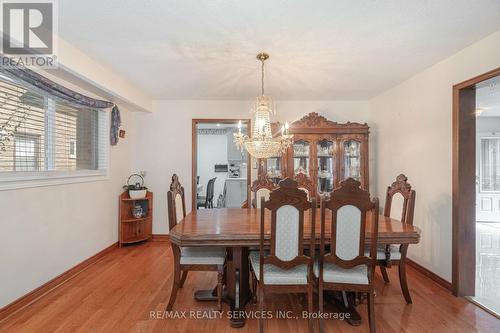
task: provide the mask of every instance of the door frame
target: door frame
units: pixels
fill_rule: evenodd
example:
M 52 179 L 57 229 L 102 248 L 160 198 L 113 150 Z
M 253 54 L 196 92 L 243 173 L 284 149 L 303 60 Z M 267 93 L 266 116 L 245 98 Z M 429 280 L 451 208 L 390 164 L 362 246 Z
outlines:
M 197 213 L 196 204 L 197 185 L 196 181 L 197 167 L 197 131 L 196 131 L 198 123 L 211 123 L 218 124 L 216 123 L 228 124 L 237 123 L 241 120 L 242 124 L 247 124 L 247 133 L 251 135 L 251 120 L 247 118 L 245 119 L 228 119 L 206 118 L 196 118 L 192 120 L 192 197 L 191 195 L 192 203 L 191 208 L 193 213 Z M 247 205 L 249 201 L 249 193 L 248 189 L 250 185 L 251 178 L 252 162 L 250 154 L 247 151 Z
M 475 179 L 476 173 L 476 136 L 475 93 L 476 87 L 479 83 L 500 75 L 500 67 L 453 86 L 452 131 L 452 261 L 452 293 L 456 296 L 473 296 L 475 292 L 475 257 L 476 253 L 475 242 L 475 224 L 476 184 Z M 473 160 L 469 156 L 474 156 Z

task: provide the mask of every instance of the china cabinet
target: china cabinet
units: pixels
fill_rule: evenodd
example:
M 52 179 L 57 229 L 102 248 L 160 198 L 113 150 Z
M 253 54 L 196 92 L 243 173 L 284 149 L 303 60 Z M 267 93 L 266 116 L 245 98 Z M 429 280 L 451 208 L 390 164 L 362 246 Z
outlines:
M 369 128 L 367 124 L 363 124 L 348 122 L 343 124 L 331 121 L 314 112 L 290 124 L 290 132 L 293 136 L 293 143 L 284 154 L 266 159 L 259 160 L 259 179 L 268 178 L 276 184 L 285 177 L 291 177 L 299 182 L 299 186 L 308 190 L 310 195 L 319 197 L 328 193 L 338 186 L 342 180 L 351 177 L 361 182 L 363 188 L 368 189 L 369 181 L 368 146 Z M 272 130 L 281 128 L 281 124 L 275 123 Z M 267 177 L 262 177 L 263 173 Z

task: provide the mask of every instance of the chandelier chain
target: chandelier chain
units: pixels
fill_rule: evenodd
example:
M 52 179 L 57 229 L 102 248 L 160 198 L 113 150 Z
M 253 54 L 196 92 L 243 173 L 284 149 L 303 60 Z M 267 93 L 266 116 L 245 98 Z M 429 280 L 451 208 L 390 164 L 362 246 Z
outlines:
M 261 62 L 262 63 L 261 66 L 261 94 L 264 95 L 264 77 L 265 73 L 264 70 L 264 65 L 265 59 L 262 59 Z

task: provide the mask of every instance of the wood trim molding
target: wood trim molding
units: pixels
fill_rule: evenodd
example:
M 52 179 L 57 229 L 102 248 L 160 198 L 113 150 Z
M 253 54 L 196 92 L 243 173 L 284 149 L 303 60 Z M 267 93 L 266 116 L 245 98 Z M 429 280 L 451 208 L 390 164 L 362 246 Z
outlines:
M 451 292 L 452 290 L 452 283 L 444 279 L 433 272 L 424 267 L 412 260 L 406 257 L 406 261 L 407 265 L 411 267 L 417 271 L 433 281 L 442 287 Z
M 152 241 L 164 242 L 168 242 L 170 240 L 169 235 L 170 234 L 153 234 L 152 237 Z
M 500 67 L 488 72 L 452 86 L 452 100 L 452 176 L 452 291 L 455 296 L 469 296 L 474 295 L 475 289 L 475 193 L 476 189 L 475 178 L 476 161 L 469 156 L 475 156 L 475 137 L 476 133 L 475 126 L 475 89 L 482 82 L 500 75 Z
M 33 290 L 27 294 L 17 299 L 0 309 L 0 322 L 4 320 L 18 311 L 28 306 L 55 289 L 75 277 L 93 264 L 95 264 L 108 254 L 118 248 L 119 243 L 116 242 L 102 250 L 96 254 L 78 264 L 72 268 L 61 274 L 39 287 Z

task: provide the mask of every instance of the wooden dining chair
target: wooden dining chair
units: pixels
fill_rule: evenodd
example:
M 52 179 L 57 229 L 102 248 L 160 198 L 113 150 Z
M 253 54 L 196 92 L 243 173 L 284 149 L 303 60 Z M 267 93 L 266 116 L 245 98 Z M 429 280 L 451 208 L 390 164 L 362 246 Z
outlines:
M 411 296 L 408 287 L 406 273 L 406 257 L 409 244 L 401 244 L 397 245 L 389 244 L 378 248 L 377 255 L 377 263 L 379 266 L 385 283 L 390 283 L 386 269 L 394 265 L 398 266 L 400 284 L 404 298 L 407 304 L 412 304 Z M 384 216 L 389 217 L 398 215 L 392 213 L 393 200 L 396 195 L 400 194 L 403 199 L 401 210 L 401 222 L 406 224 L 413 225 L 413 221 L 415 204 L 416 193 L 407 181 L 407 177 L 401 173 L 392 184 L 387 188 L 386 195 L 386 199 L 384 211 Z
M 369 325 L 371 333 L 375 333 L 374 294 L 374 271 L 376 264 L 378 225 L 378 199 L 371 200 L 369 192 L 360 188 L 361 183 L 351 178 L 349 178 L 340 183 L 340 187 L 331 192 L 330 199 L 321 201 L 321 229 L 320 252 L 318 260 L 314 267 L 315 275 L 318 279 L 319 309 L 320 314 L 323 313 L 324 306 L 323 291 L 328 290 L 345 292 L 350 291 L 367 293 Z M 369 256 L 365 255 L 366 225 L 370 213 L 370 252 Z M 330 228 L 326 227 L 326 214 L 331 214 Z M 320 315 L 320 332 L 323 332 L 323 321 Z M 326 239 L 331 239 L 328 245 Z
M 216 179 L 216 177 L 215 177 L 211 179 L 210 178 L 207 184 L 206 195 L 207 196 L 198 196 L 197 199 L 197 209 L 201 207 L 205 208 L 206 209 L 213 208 L 214 187 Z
M 226 253 L 225 248 L 211 247 L 180 247 L 171 243 L 174 261 L 174 279 L 170 298 L 166 309 L 169 311 L 173 308 L 179 287 L 182 288 L 187 276 L 188 271 L 217 271 L 218 275 L 217 295 L 219 311 L 221 308 L 223 277 Z M 181 185 L 176 174 L 173 174 L 170 189 L 167 193 L 169 230 L 175 227 L 179 221 L 183 219 L 186 215 L 184 195 L 184 189 Z
M 265 294 L 272 293 L 307 293 L 309 314 L 313 312 L 313 291 L 314 279 L 313 275 L 314 251 L 306 252 L 304 246 L 304 215 L 307 210 L 311 215 L 310 235 L 308 237 L 310 241 L 309 247 L 314 248 L 316 201 L 309 202 L 305 192 L 299 189 L 296 181 L 287 178 L 279 182 L 279 187 L 270 193 L 270 197 L 267 202 L 262 196 L 261 201 L 260 245 L 258 251 L 252 251 L 249 256 L 253 277 L 257 282 L 259 310 L 263 312 Z M 269 251 L 265 250 L 264 240 L 266 236 L 265 213 L 271 214 L 270 237 Z M 264 325 L 262 315 L 259 320 L 259 331 L 263 333 Z M 309 317 L 309 331 L 313 332 L 313 320 Z
M 257 179 L 253 183 L 250 190 L 253 194 L 252 203 L 252 208 L 260 208 L 260 199 L 262 196 L 266 200 L 268 200 L 270 195 L 271 191 L 275 190 L 278 186 L 269 178 L 265 175 L 259 175 Z

